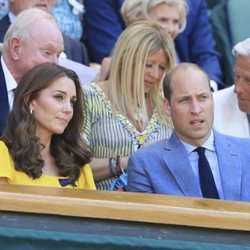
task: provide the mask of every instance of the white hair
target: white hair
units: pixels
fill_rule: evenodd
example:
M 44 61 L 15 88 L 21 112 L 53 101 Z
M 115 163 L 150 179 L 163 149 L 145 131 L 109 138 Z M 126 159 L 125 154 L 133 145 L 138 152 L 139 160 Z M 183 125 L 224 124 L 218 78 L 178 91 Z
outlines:
M 236 57 L 241 56 L 245 56 L 250 57 L 250 38 L 248 38 L 238 43 L 234 46 L 232 50 L 232 54 Z

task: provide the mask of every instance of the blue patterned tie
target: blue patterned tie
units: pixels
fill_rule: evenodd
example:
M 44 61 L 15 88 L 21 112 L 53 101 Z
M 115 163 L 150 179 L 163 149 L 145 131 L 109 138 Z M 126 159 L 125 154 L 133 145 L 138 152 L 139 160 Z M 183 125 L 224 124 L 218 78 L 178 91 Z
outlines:
M 195 151 L 198 153 L 199 157 L 198 163 L 199 167 L 199 172 L 200 184 L 202 192 L 204 198 L 208 198 L 219 199 L 218 191 L 217 190 L 213 176 L 209 163 L 205 155 L 205 148 L 201 147 L 199 147 L 194 150 Z

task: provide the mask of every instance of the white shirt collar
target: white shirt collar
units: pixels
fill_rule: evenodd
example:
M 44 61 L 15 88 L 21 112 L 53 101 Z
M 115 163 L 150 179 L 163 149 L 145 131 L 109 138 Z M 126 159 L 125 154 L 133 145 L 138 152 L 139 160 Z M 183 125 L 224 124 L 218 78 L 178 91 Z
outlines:
M 203 147 L 209 150 L 214 151 L 215 151 L 214 142 L 214 134 L 212 129 L 210 135 L 208 138 L 201 146 L 202 147 Z M 181 140 L 180 140 L 185 148 L 188 154 L 192 152 L 198 147 L 196 147 Z
M 16 17 L 10 10 L 8 13 L 9 18 L 11 23 L 16 19 Z
M 17 84 L 14 78 L 7 67 L 7 66 L 4 61 L 3 56 L 1 56 L 1 62 L 2 66 L 5 79 L 7 89 L 7 93 L 8 92 L 16 88 L 17 86 Z

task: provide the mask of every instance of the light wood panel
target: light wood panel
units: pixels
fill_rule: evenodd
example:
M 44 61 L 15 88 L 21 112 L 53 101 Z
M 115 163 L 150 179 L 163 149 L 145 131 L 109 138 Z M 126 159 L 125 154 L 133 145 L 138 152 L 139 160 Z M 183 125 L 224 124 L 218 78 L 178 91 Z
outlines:
M 56 188 L 46 188 L 30 186 L 24 186 L 6 185 L 2 184 L 0 187 L 0 210 L 4 211 L 27 212 L 32 213 L 51 214 L 82 217 L 143 222 L 177 225 L 224 229 L 245 230 L 250 231 L 250 203 L 246 202 L 236 202 L 173 196 L 149 194 L 118 192 L 93 191 Z

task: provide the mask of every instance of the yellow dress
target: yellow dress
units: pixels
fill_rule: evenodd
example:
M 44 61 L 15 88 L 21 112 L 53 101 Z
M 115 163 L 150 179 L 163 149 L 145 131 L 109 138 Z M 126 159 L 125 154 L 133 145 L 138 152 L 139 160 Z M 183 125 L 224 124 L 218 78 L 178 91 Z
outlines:
M 62 187 L 59 181 L 63 179 L 67 180 L 67 177 L 63 177 L 43 175 L 39 178 L 33 179 L 26 174 L 26 173 L 15 170 L 14 165 L 12 158 L 9 153 L 8 149 L 3 141 L 0 141 L 0 177 L 6 177 L 9 184 L 30 185 L 36 186 L 57 187 Z M 75 187 L 71 185 L 66 185 L 65 188 L 88 189 L 94 190 L 96 189 L 94 181 L 92 172 L 89 163 L 83 166 L 79 179 L 75 182 L 76 186 Z

